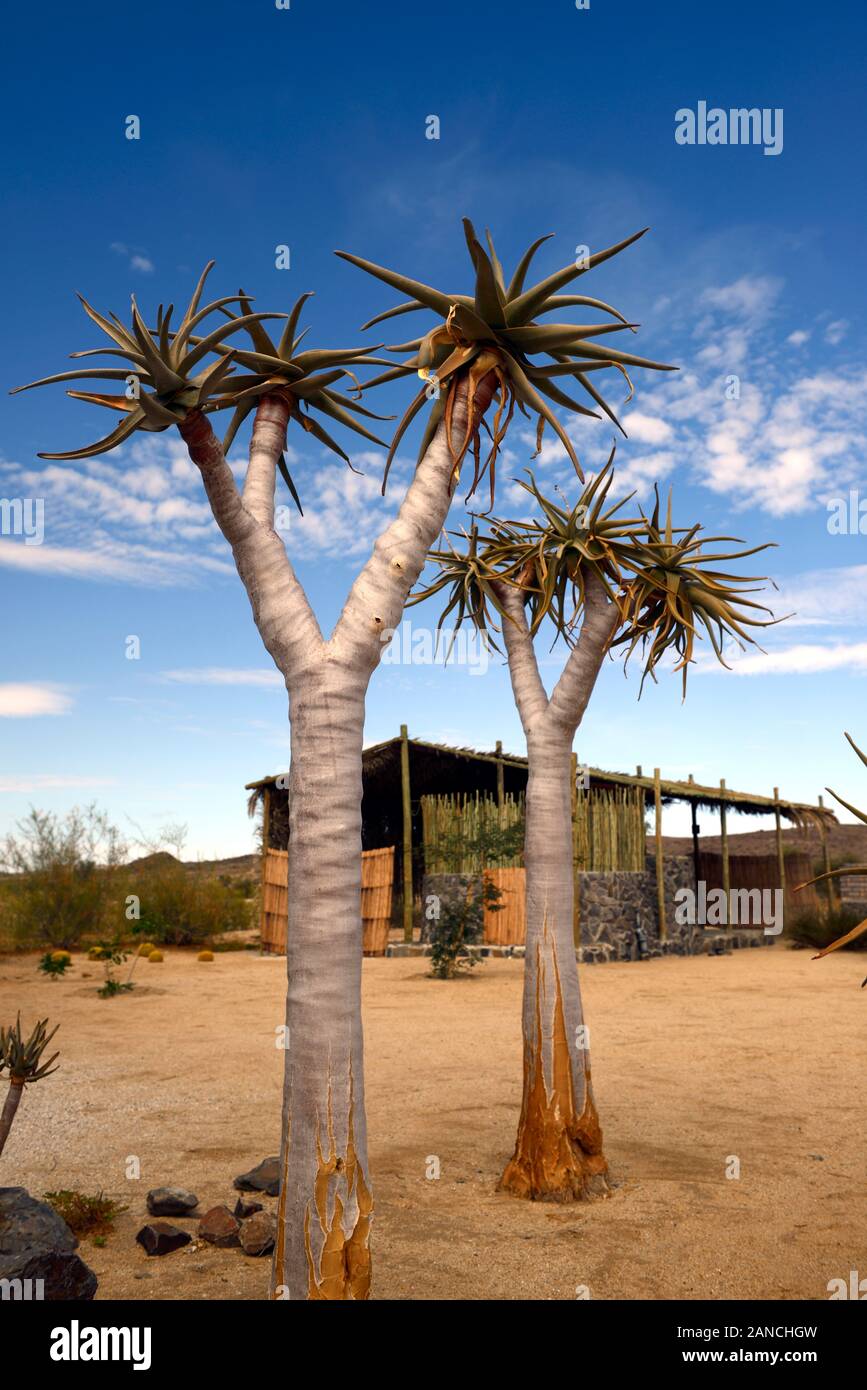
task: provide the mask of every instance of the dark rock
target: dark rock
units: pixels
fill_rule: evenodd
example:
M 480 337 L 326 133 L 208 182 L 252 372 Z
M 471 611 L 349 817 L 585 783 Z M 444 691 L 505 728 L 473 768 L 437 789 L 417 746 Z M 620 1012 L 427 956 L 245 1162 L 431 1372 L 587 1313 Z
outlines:
M 233 1214 L 239 1221 L 250 1217 L 264 1210 L 263 1204 L 252 1200 L 248 1198 L 239 1198 L 236 1203 L 234 1209 Z
M 267 1157 L 258 1166 L 234 1179 L 234 1187 L 241 1191 L 256 1191 L 263 1192 L 270 1196 L 277 1196 L 279 1189 L 279 1157 Z
M 199 1224 L 199 1237 L 219 1247 L 226 1247 L 233 1246 L 238 1244 L 239 1223 L 225 1205 L 218 1205 L 207 1212 L 202 1218 Z
M 61 1217 L 47 1204 L 32 1198 L 25 1188 L 0 1188 L 0 1279 L 42 1281 L 42 1286 L 24 1285 L 22 1290 L 49 1301 L 94 1299 L 98 1284 L 96 1276 L 75 1252 L 78 1241 Z
M 189 1233 L 166 1221 L 157 1220 L 146 1224 L 138 1233 L 136 1239 L 149 1256 L 163 1256 L 190 1243 L 191 1239 Z
M 272 1214 L 263 1210 L 251 1216 L 242 1222 L 239 1235 L 240 1243 L 246 1254 L 253 1256 L 261 1256 L 270 1252 L 273 1248 L 276 1236 L 276 1223 Z
M 160 1217 L 189 1215 L 198 1204 L 198 1199 L 195 1194 L 176 1187 L 161 1187 L 149 1191 L 146 1199 L 148 1212 L 152 1215 Z

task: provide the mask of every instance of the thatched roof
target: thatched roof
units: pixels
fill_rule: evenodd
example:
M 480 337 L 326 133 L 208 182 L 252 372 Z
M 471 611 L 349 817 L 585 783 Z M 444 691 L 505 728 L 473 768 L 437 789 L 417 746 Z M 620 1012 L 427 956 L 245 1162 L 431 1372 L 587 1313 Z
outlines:
M 525 790 L 527 779 L 527 759 L 517 755 L 441 745 L 417 739 L 408 739 L 411 792 L 415 814 L 422 795 L 464 792 L 497 793 L 497 765 L 502 763 L 505 792 L 517 794 Z M 402 823 L 400 758 L 402 738 L 398 737 L 365 748 L 362 753 L 364 846 L 370 848 L 400 841 Z M 718 811 L 724 802 L 727 809 L 750 815 L 771 815 L 778 807 L 781 817 L 800 828 L 836 823 L 836 818 L 829 808 L 727 789 L 723 797 L 719 787 L 705 786 L 695 782 L 663 779 L 660 784 L 663 804 L 681 801 Z M 644 791 L 646 805 L 653 806 L 655 792 L 654 779 L 645 775 L 619 773 L 593 767 L 589 768 L 590 788 L 617 787 L 638 787 Z M 287 799 L 287 791 L 275 787 L 276 776 L 249 783 L 251 812 L 267 786 L 275 792 L 278 802 Z

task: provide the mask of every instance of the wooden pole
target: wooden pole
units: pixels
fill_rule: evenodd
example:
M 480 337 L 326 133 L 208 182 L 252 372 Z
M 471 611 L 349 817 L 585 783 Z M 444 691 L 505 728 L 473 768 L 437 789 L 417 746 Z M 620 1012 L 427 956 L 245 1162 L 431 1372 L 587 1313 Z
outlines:
M 822 842 L 823 860 L 824 873 L 830 873 L 832 866 L 826 825 L 823 818 L 820 818 L 820 833 Z M 834 880 L 826 880 L 828 911 L 834 911 L 836 895 Z M 818 798 L 819 807 L 823 809 L 824 803 L 821 793 Z
M 654 770 L 655 826 L 655 848 L 659 934 L 660 941 L 666 941 L 668 937 L 665 904 L 664 863 L 663 855 L 662 834 L 662 803 L 660 770 L 657 766 Z
M 573 942 L 577 950 L 580 945 L 580 898 L 578 868 L 577 782 L 578 768 L 577 753 L 573 751 L 571 755 L 571 826 L 573 877 Z
M 498 807 L 501 812 L 504 804 L 504 765 L 502 755 L 502 742 L 498 739 L 496 744 L 497 764 L 497 803 Z
M 403 862 L 402 869 L 404 942 L 411 943 L 413 939 L 413 885 L 412 862 L 412 819 L 409 750 L 408 729 L 406 725 L 401 725 L 401 778 L 403 825 Z
M 776 842 L 779 878 L 779 885 L 784 894 L 784 907 L 785 905 L 786 879 L 784 849 L 782 830 L 782 823 L 779 802 L 779 789 L 775 786 L 774 791 L 775 808 Z
M 262 855 L 261 860 L 261 898 L 260 921 L 260 941 L 264 942 L 265 936 L 267 888 L 267 873 L 268 851 L 270 847 L 271 799 L 271 787 L 266 785 L 263 789 Z
M 726 795 L 726 784 L 725 779 L 720 779 L 721 804 L 720 809 L 720 827 L 723 888 L 726 906 L 726 925 L 730 923 L 731 918 L 730 881 L 730 871 L 727 826 L 727 814 L 725 801 Z

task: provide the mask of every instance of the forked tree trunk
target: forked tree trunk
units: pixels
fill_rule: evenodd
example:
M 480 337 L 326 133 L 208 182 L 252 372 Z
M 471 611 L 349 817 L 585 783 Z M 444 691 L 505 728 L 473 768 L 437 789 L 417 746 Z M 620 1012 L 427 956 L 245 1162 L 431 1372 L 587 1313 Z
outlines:
M 447 516 L 455 481 L 453 459 L 443 424 L 419 464 L 396 518 L 377 540 L 371 556 L 354 583 L 331 637 L 325 640 L 274 527 L 275 468 L 284 445 L 288 410 L 281 399 L 267 396 L 258 407 L 243 498 L 204 416 L 192 414 L 180 428 L 192 458 L 200 470 L 215 518 L 229 542 L 263 642 L 286 680 L 291 727 L 287 1025 L 278 1227 L 271 1287 L 272 1298 L 346 1300 L 367 1298 L 369 1292 L 372 1191 L 367 1155 L 360 986 L 362 955 L 361 884 L 362 739 L 366 688 L 384 650 L 383 635 L 397 628 L 408 595 Z M 490 373 L 475 390 L 475 424 L 490 402 L 495 382 Z M 465 394 L 455 402 L 453 437 L 460 439 L 466 426 Z
M 589 1038 L 584 1023 L 573 937 L 574 876 L 571 825 L 571 753 L 573 739 L 614 630 L 617 613 L 600 586 L 590 580 L 583 630 L 550 701 L 542 685 L 520 598 L 512 588 L 499 590 L 510 616 L 502 623 L 513 687 L 527 741 L 528 769 L 525 834 L 526 932 L 523 1010 L 524 1075 L 522 1105 L 514 1154 L 500 1181 L 501 1189 L 532 1200 L 569 1201 L 607 1193 L 607 1168 L 590 1076 Z

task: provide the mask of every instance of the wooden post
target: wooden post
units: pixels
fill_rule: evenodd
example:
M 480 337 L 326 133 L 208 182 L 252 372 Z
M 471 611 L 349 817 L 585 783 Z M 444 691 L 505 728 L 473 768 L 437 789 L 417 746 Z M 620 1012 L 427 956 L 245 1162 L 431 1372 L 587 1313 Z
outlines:
M 693 845 L 693 867 L 696 895 L 699 891 L 700 867 L 700 844 L 699 837 L 700 829 L 697 817 L 696 804 L 693 800 L 690 804 L 691 810 L 691 829 Z
M 725 779 L 720 779 L 720 788 L 721 803 L 720 810 L 720 828 L 723 888 L 726 906 L 726 925 L 730 925 L 731 913 L 730 884 L 730 871 L 727 826 L 726 795 L 726 784 Z
M 782 824 L 779 803 L 779 789 L 774 787 L 776 835 L 776 844 L 778 863 L 779 885 L 784 895 L 784 909 L 785 907 L 786 879 L 784 848 L 782 834 Z
M 412 817 L 408 730 L 407 725 L 401 725 L 401 778 L 403 825 L 403 862 L 402 866 L 404 942 L 411 943 L 413 939 L 413 883 L 412 860 Z
M 264 941 L 266 913 L 267 885 L 267 873 L 268 851 L 270 847 L 271 799 L 271 787 L 267 784 L 263 789 L 262 857 L 261 862 L 261 899 L 260 922 L 260 940 Z
M 826 826 L 823 818 L 820 818 L 820 833 L 822 842 L 823 860 L 823 868 L 825 873 L 830 873 L 832 867 Z M 839 889 L 839 885 L 835 885 L 834 880 L 826 879 L 827 899 L 829 911 L 834 911 L 836 895 L 835 888 Z M 821 793 L 818 798 L 819 807 L 823 809 L 824 803 Z
M 666 941 L 668 937 L 665 904 L 664 863 L 663 855 L 662 834 L 662 803 L 660 770 L 657 766 L 654 770 L 655 824 L 655 848 L 659 934 L 660 941 Z
M 578 868 L 577 799 L 577 785 L 578 763 L 577 753 L 573 751 L 571 755 L 571 827 L 573 878 L 573 942 L 577 950 L 580 945 L 580 897 Z
M 504 765 L 502 755 L 502 742 L 498 739 L 496 744 L 497 766 L 497 804 L 500 811 L 500 824 L 502 828 L 502 812 L 504 804 Z

